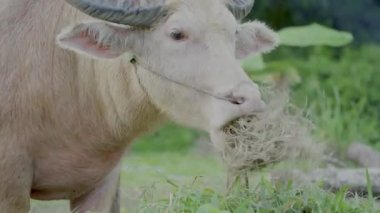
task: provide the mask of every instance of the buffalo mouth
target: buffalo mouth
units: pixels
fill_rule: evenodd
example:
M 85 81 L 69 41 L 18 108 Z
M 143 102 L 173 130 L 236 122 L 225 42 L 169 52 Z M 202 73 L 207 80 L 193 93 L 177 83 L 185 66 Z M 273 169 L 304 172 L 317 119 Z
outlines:
M 237 134 L 236 132 L 237 128 L 242 128 L 240 127 L 247 128 L 252 122 L 259 121 L 260 119 L 258 114 L 245 114 L 233 118 L 231 119 L 219 129 L 224 133 L 227 133 L 232 135 L 236 135 Z

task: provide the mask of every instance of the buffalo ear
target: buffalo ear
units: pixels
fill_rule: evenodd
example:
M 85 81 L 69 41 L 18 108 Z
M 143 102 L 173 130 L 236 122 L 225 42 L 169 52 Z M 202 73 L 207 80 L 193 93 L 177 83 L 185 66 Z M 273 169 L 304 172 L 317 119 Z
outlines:
M 135 33 L 130 28 L 113 25 L 107 23 L 99 22 L 92 22 L 88 23 L 81 23 L 77 25 L 69 27 L 62 31 L 57 37 L 57 42 L 59 46 L 65 49 L 68 49 L 93 58 L 105 58 L 107 59 L 116 58 L 120 56 L 126 52 L 131 51 L 129 46 L 131 34 Z
M 236 58 L 240 59 L 244 58 L 252 54 L 267 53 L 271 51 L 278 46 L 279 40 L 277 34 L 263 23 L 258 21 L 255 21 L 247 23 L 241 25 L 237 35 L 236 46 Z

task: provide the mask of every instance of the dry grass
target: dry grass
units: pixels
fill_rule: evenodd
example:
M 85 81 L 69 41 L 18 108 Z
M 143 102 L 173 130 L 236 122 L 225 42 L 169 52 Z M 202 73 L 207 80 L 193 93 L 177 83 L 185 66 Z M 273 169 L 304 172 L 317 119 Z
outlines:
M 257 170 L 271 164 L 290 159 L 307 159 L 320 160 L 323 155 L 323 146 L 319 143 L 315 143 L 310 134 L 312 127 L 311 122 L 303 116 L 303 111 L 289 103 L 288 93 L 268 90 L 264 93 L 267 100 L 267 108 L 265 112 L 258 114 L 245 116 L 233 121 L 223 129 L 224 134 L 221 140 L 213 141 L 217 148 L 220 152 L 223 160 L 233 176 L 238 176 L 247 172 Z

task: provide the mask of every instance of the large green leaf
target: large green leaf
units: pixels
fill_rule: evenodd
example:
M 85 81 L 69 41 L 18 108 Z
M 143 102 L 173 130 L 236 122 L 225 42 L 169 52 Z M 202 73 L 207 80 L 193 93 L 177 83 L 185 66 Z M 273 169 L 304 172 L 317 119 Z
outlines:
M 285 28 L 279 31 L 280 40 L 280 44 L 286 46 L 291 46 L 302 47 L 323 45 L 327 46 L 338 47 L 346 45 L 352 42 L 353 38 L 352 34 L 347 32 L 338 31 L 315 23 L 310 25 L 297 27 L 291 27 Z

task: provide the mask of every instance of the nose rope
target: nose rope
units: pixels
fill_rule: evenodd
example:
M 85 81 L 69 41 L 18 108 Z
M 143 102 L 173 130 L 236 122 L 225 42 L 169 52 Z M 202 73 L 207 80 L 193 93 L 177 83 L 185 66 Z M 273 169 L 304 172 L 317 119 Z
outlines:
M 144 69 L 151 73 L 155 75 L 160 78 L 173 83 L 177 84 L 177 85 L 191 89 L 199 93 L 213 97 L 216 99 L 222 100 L 224 101 L 233 102 L 232 98 L 226 97 L 222 97 L 224 96 L 214 94 L 211 92 L 192 86 L 170 78 L 161 74 L 151 70 L 152 69 Z M 136 74 L 139 80 L 140 85 L 143 87 L 144 87 L 137 72 L 137 68 L 136 64 L 137 62 L 135 58 L 132 58 L 130 62 L 135 66 Z M 147 93 L 145 88 L 145 93 Z

